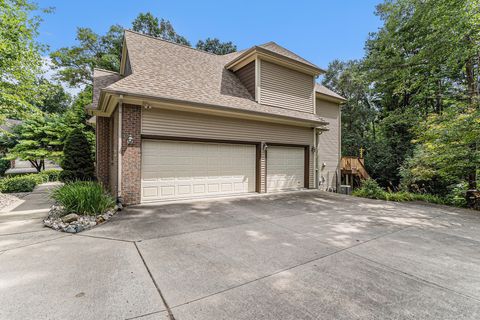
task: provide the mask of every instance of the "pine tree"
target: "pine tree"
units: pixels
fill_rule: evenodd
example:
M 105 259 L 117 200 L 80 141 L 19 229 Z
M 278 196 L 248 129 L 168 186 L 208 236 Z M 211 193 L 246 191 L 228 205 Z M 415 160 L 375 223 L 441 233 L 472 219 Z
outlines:
M 64 181 L 87 180 L 94 180 L 94 163 L 90 145 L 85 135 L 81 129 L 74 129 L 66 140 L 64 148 L 64 157 L 61 165 L 63 170 L 61 174 L 61 180 Z

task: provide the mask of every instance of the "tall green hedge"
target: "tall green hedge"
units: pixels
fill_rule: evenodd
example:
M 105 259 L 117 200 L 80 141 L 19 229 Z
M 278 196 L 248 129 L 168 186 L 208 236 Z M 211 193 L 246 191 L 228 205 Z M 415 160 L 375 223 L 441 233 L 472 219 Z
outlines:
M 81 129 L 74 129 L 66 140 L 64 148 L 64 157 L 61 166 L 63 170 L 59 178 L 63 181 L 94 180 L 94 161 L 90 145 L 84 133 Z

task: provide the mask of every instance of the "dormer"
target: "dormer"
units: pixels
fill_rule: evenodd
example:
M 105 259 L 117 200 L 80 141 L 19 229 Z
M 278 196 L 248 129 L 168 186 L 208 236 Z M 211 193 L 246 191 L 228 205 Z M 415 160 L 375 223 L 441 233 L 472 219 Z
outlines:
M 325 71 L 297 55 L 273 42 L 270 42 L 262 45 L 253 47 L 243 52 L 225 66 L 226 68 L 234 72 L 242 82 L 255 100 L 260 104 L 283 108 L 308 113 L 315 113 L 315 78 Z

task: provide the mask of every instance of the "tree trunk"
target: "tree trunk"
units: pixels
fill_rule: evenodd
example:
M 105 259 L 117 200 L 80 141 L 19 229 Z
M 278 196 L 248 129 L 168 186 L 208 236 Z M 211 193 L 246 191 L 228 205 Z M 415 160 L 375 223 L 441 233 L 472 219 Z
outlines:
M 476 90 L 475 76 L 473 58 L 471 58 L 467 60 L 465 67 L 466 74 L 467 88 L 468 105 L 471 107 L 474 107 Z
M 39 162 L 36 160 L 28 160 L 37 171 L 37 172 L 41 172 L 41 163 L 37 163 Z

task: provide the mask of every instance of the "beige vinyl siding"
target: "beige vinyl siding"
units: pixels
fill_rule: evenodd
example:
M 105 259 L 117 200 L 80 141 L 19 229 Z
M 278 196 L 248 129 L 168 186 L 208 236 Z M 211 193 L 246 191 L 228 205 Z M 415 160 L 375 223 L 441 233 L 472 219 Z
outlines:
M 235 72 L 235 73 L 238 77 L 242 83 L 247 89 L 248 91 L 252 96 L 252 98 L 255 98 L 255 85 L 256 87 L 255 80 L 255 61 L 252 61 L 252 62 L 246 65 L 240 69 Z
M 312 76 L 272 63 L 266 61 L 260 60 L 260 103 L 263 104 L 273 106 L 309 113 L 314 113 L 314 80 Z
M 149 135 L 204 139 L 211 139 L 236 141 L 276 143 L 307 145 L 313 145 L 313 130 L 310 128 L 291 126 L 280 124 L 234 118 L 223 117 L 201 114 L 168 110 L 156 108 L 142 110 L 142 135 Z M 310 156 L 310 187 L 313 187 L 313 156 Z M 261 172 L 265 173 L 265 157 L 262 155 L 261 164 Z M 262 181 L 266 178 L 263 174 Z
M 318 151 L 319 177 L 320 189 L 325 190 L 331 187 L 336 189 L 339 172 L 340 158 L 341 120 L 340 106 L 335 103 L 318 99 L 317 98 L 316 105 L 317 114 L 325 119 L 329 123 L 327 126 L 328 130 L 320 134 L 318 140 Z

